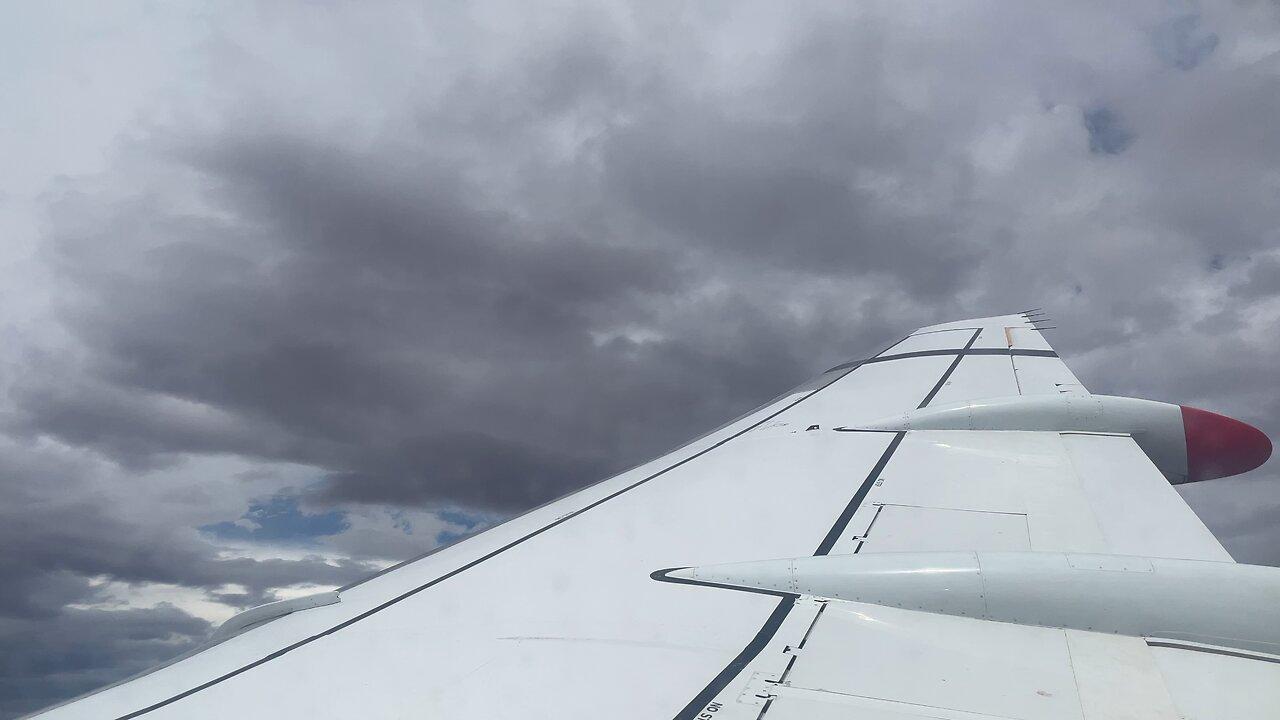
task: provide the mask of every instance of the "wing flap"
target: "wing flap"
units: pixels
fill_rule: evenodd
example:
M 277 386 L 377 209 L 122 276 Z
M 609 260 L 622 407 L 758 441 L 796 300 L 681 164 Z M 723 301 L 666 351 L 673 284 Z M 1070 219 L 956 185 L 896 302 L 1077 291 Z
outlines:
M 824 609 L 775 702 L 784 718 L 791 689 L 804 690 L 801 699 L 853 705 L 848 716 L 855 717 L 856 706 L 924 717 L 1041 718 L 1045 720 L 1080 720 L 1080 707 L 1068 648 L 1062 631 L 1010 625 L 832 601 Z M 775 720 L 773 708 L 763 717 Z
M 864 552 L 889 551 L 1020 549 L 1016 547 L 981 547 L 965 544 L 982 534 L 992 535 L 1011 526 L 1006 514 L 1016 514 L 1025 522 L 1030 550 L 1052 552 L 1083 552 L 1209 560 L 1230 560 L 1230 556 L 1129 436 L 1070 433 L 978 431 L 916 431 L 908 433 L 884 472 L 884 482 L 873 490 L 861 512 L 868 515 L 885 506 L 888 517 L 901 516 L 904 520 L 891 525 L 876 523 L 864 538 Z M 947 510 L 974 514 L 969 522 L 937 525 L 919 512 L 908 521 L 903 510 L 887 510 L 893 506 L 931 508 L 937 521 L 945 521 Z M 883 534 L 893 527 L 892 539 Z
M 1064 433 L 1060 437 L 1082 492 L 1087 500 L 1104 540 L 1108 553 L 1122 555 L 1138 555 L 1205 560 L 1231 561 L 1231 557 L 1213 535 L 1130 437 L 1120 436 Z
M 1280 658 L 1253 659 L 1210 651 L 1171 647 L 1151 646 L 1150 650 L 1167 688 L 1183 717 L 1189 720 L 1213 720 L 1217 718 L 1266 718 L 1280 716 Z
M 1153 651 L 1140 639 L 1087 632 L 1037 628 L 833 601 L 825 605 L 807 642 L 783 680 L 777 685 L 764 720 L 810 717 L 907 717 L 960 719 L 1035 718 L 1070 720 L 1177 720 L 1180 716 Z M 1264 706 L 1252 703 L 1254 712 Z

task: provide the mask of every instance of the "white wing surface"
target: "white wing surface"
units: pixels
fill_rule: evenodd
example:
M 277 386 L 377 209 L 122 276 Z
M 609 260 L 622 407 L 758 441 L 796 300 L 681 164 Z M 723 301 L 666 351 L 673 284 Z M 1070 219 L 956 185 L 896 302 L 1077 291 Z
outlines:
M 1017 618 L 959 615 L 930 608 L 851 600 L 802 588 L 700 580 L 696 572 L 669 570 L 774 559 L 902 553 L 903 563 L 931 552 L 971 552 L 975 558 L 1038 558 L 1067 553 L 1073 570 L 1095 561 L 1107 580 L 1159 557 L 1239 569 L 1130 435 L 1114 431 L 953 429 L 859 430 L 866 424 L 920 410 L 1023 395 L 1075 404 L 1094 401 L 1024 315 L 1011 315 L 925 327 L 871 359 L 844 364 L 752 413 L 676 451 L 429 555 L 312 601 L 255 611 L 224 629 L 217 644 L 147 674 L 45 712 L 40 718 L 185 718 L 765 718 L 1145 718 L 1258 717 L 1280 711 L 1280 659 L 1265 651 L 1177 634 L 1138 636 Z

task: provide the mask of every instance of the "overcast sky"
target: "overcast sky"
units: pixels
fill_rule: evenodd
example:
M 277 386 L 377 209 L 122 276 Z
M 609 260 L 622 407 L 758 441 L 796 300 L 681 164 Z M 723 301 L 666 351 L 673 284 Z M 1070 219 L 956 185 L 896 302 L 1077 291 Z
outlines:
M 237 609 L 344 583 L 654 455 L 832 366 L 925 324 L 1044 306 L 1058 328 L 1047 336 L 1091 390 L 1193 404 L 1234 415 L 1280 437 L 1280 8 L 1269 2 L 1000 3 L 468 3 L 192 3 L 13 3 L 0 30 L 0 717 L 8 717 L 106 684 L 190 647 Z M 1182 490 L 1238 561 L 1280 564 L 1280 465 Z

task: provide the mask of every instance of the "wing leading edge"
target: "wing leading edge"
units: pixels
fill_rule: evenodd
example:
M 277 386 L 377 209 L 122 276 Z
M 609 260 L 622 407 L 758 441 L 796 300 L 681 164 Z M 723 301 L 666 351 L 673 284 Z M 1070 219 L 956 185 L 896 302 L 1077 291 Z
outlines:
M 1103 717 L 1113 690 L 1104 679 L 1123 659 L 1137 686 L 1180 712 L 1202 699 L 1200 692 L 1167 686 L 1200 669 L 1206 653 L 1147 644 L 1152 640 L 963 617 L 830 598 L 800 589 L 683 581 L 663 569 L 782 558 L 935 551 L 1122 554 L 1229 562 L 1229 558 L 1129 435 L 1065 430 L 857 429 L 862 425 L 920 410 L 1011 396 L 1091 397 L 1044 340 L 1030 316 L 1011 315 L 924 327 L 876 356 L 838 366 L 806 385 L 676 451 L 338 593 L 340 600 L 267 619 L 188 658 L 40 715 L 47 718 L 402 717 L 578 717 L 791 717 Z M 1249 680 L 1266 661 L 1217 655 L 1250 668 L 1229 675 Z M 1061 659 L 1081 657 L 1074 676 Z

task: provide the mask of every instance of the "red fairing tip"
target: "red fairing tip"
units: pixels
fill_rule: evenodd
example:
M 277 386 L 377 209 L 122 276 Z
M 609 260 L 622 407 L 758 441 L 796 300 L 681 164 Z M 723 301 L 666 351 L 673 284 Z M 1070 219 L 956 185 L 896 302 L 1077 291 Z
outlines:
M 1230 476 L 1246 472 L 1262 465 L 1271 456 L 1272 444 L 1267 435 L 1251 425 L 1219 414 L 1186 406 L 1181 406 L 1187 450 L 1188 483 Z

